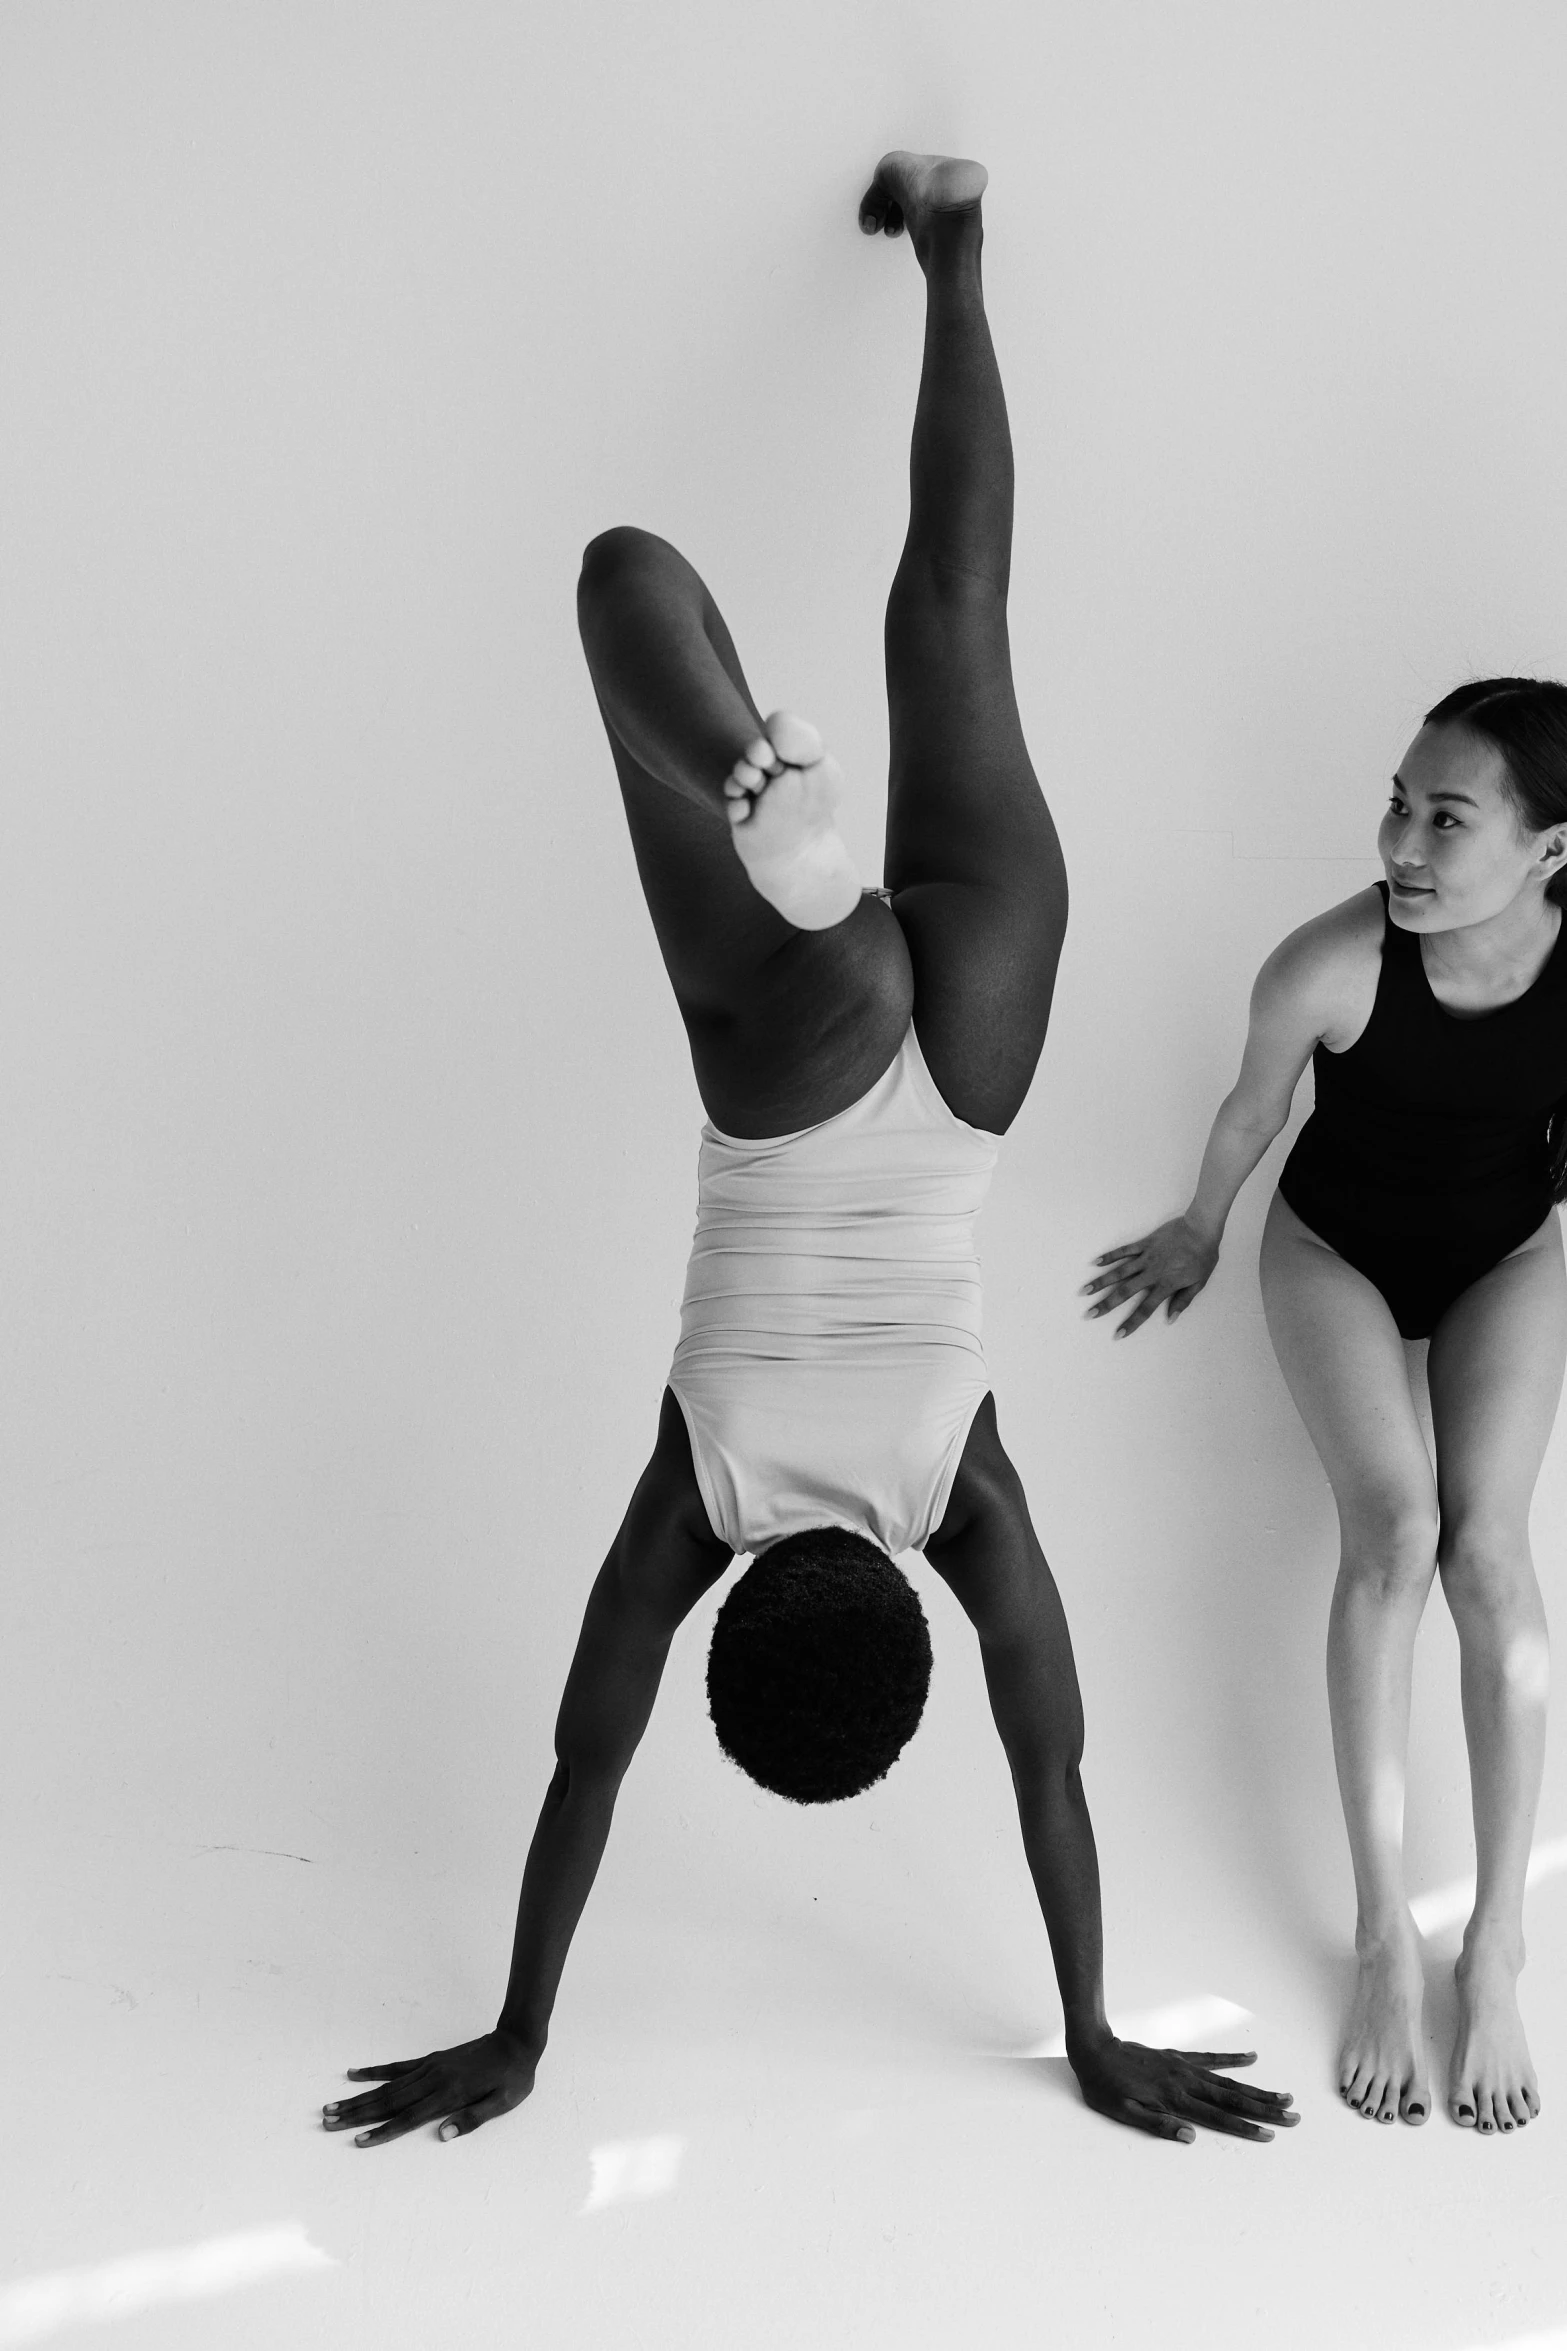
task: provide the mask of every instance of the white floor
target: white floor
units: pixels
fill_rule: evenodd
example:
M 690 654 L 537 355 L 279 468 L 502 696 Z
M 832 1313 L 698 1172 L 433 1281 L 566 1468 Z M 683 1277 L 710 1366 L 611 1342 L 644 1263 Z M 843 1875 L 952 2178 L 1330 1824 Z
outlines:
M 124 2351 L 445 2345 L 824 2346 L 1247 2343 L 1317 2346 L 1343 2333 L 1395 2347 L 1515 2345 L 1567 2327 L 1561 2216 L 1567 2195 L 1566 1871 L 1544 1876 L 1531 1896 L 1526 2011 L 1545 2088 L 1545 2115 L 1516 2139 L 1486 2143 L 1436 2117 L 1420 2132 L 1368 2125 L 1337 2105 L 1326 2076 L 1348 1965 L 1341 1934 L 1267 1915 L 1249 1871 L 1200 1858 L 1183 1899 L 1177 1869 L 1150 1868 L 1157 1896 L 1127 1888 L 1128 1853 L 1110 1854 L 1113 1995 L 1130 1992 L 1149 2031 L 1257 2043 L 1260 2080 L 1294 2089 L 1304 2121 L 1265 2149 L 1204 2137 L 1188 2149 L 1145 2141 L 1085 2113 L 1062 2059 L 1042 2054 L 1058 2021 L 995 1770 L 977 1744 L 944 1620 L 931 1717 L 893 1780 L 860 1806 L 810 1818 L 769 1807 L 708 1751 L 705 1799 L 676 1813 L 678 1749 L 706 1745 L 695 1711 L 699 1644 L 686 1643 L 667 1694 L 673 1726 L 626 1792 L 610 1865 L 585 1923 L 536 2093 L 526 2108 L 451 2146 L 428 2133 L 364 2153 L 315 2124 L 345 2065 L 407 2054 L 482 2027 L 503 1960 L 511 1889 L 503 1868 L 463 1870 L 425 1853 L 398 1871 L 359 1867 L 304 1813 L 276 1851 L 256 1850 L 254 1821 L 209 1846 L 127 1833 L 36 1841 L 6 1855 L 6 1883 L 27 1887 L 31 1926 L 9 1980 L 7 2251 L 0 2344 L 111 2337 Z M 974 1834 L 933 1853 L 921 1828 L 937 1776 L 958 1780 Z M 1431 1938 L 1431 2041 L 1438 2058 L 1450 2032 L 1451 1926 Z

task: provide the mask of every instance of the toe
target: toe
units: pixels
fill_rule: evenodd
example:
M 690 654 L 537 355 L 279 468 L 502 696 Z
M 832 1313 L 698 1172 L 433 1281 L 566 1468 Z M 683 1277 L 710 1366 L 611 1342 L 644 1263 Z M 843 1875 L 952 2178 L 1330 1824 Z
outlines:
M 1406 2086 L 1400 2108 L 1401 2119 L 1407 2124 L 1417 2126 L 1424 2124 L 1429 2110 L 1429 2097 L 1424 2085 L 1419 2083 Z
M 817 764 L 823 756 L 822 740 L 816 728 L 790 712 L 780 710 L 771 714 L 764 723 L 769 744 L 775 757 L 790 766 L 805 767 Z

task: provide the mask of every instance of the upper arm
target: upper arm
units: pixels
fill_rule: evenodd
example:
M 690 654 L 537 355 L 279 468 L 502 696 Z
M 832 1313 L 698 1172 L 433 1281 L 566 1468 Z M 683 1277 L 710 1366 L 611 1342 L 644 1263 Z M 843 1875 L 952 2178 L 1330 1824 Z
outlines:
M 718 1580 L 734 1555 L 712 1532 L 695 1482 L 684 1421 L 674 1397 L 666 1390 L 658 1440 L 609 1552 L 592 1587 L 557 1720 L 556 1749 L 562 1759 L 586 1769 L 623 1770 L 646 1727 L 674 1632 L 702 1595 Z
M 926 1548 L 926 1559 L 953 1591 L 978 1636 L 993 1715 L 1013 1768 L 1075 1758 L 1082 1745 L 1082 1710 L 1070 1636 L 1058 1590 L 1032 1525 L 1020 1477 L 1001 1445 L 992 1395 L 986 1397 L 972 1426 L 947 1517 Z
M 1249 1123 L 1276 1132 L 1285 1124 L 1298 1080 L 1319 1042 L 1352 1042 L 1368 1015 L 1374 993 L 1382 927 L 1380 900 L 1368 890 L 1316 917 L 1286 937 L 1264 962 L 1252 990 L 1248 1031 L 1240 1074 L 1230 1099 L 1237 1113 Z

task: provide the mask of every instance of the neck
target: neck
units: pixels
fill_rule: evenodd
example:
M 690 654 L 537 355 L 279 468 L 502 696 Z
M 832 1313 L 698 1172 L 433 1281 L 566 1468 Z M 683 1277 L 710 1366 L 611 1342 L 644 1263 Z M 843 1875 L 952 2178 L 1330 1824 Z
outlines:
M 1546 897 L 1543 886 L 1527 888 L 1495 914 L 1475 923 L 1426 934 L 1422 945 L 1428 963 L 1456 978 L 1463 977 L 1480 982 L 1507 977 L 1539 958 L 1545 945 L 1557 935 L 1562 910 Z

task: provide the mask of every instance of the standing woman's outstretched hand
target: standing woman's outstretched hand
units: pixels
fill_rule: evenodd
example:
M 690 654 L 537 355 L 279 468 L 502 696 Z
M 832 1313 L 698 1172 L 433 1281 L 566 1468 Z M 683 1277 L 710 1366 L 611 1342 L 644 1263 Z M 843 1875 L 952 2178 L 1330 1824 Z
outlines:
M 379 2079 L 381 2087 L 324 2107 L 323 2124 L 328 2131 L 356 2130 L 356 2145 L 376 2146 L 434 2120 L 442 2122 L 441 2138 L 463 2135 L 522 2102 L 531 2092 L 541 2048 L 499 2028 L 468 2043 L 412 2060 L 349 2069 L 349 2080 Z
M 1218 1261 L 1219 1250 L 1182 1215 L 1171 1219 L 1141 1239 L 1107 1251 L 1092 1262 L 1107 1269 L 1085 1284 L 1082 1296 L 1101 1294 L 1087 1311 L 1087 1318 L 1102 1316 L 1135 1296 L 1139 1303 L 1113 1333 L 1118 1338 L 1134 1333 L 1164 1302 L 1168 1321 L 1176 1320 L 1207 1283 Z

